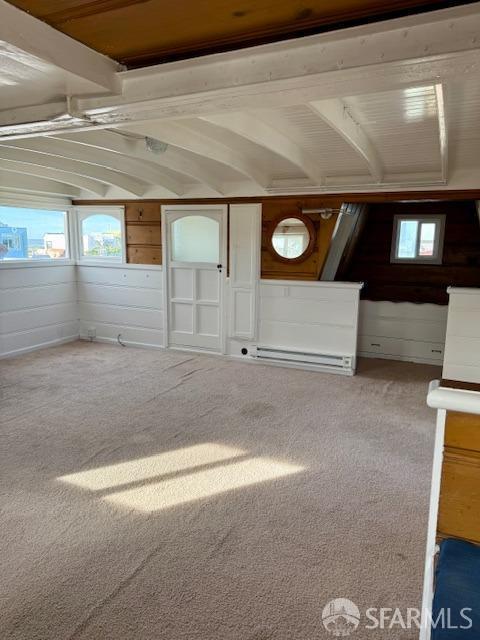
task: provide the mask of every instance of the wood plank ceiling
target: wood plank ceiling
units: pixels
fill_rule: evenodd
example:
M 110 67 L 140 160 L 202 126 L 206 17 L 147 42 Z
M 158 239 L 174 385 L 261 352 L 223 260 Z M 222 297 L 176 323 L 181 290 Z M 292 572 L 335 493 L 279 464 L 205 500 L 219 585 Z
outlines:
M 397 0 L 393 3 L 388 0 L 277 0 L 147 0 L 10 0 L 10 3 L 44 21 L 58 30 L 131 68 L 285 39 L 401 15 L 408 13 L 441 8 L 459 4 L 452 0 Z

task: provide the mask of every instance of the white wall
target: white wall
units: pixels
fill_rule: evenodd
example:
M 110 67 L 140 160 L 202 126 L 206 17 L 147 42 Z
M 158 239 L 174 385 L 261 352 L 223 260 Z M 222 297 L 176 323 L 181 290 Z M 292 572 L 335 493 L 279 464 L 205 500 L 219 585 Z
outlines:
M 480 289 L 466 288 L 452 288 L 448 289 L 450 294 L 444 366 L 442 378 L 469 382 L 480 383 Z
M 117 336 L 121 333 L 121 340 L 127 344 L 141 346 L 164 347 L 164 325 L 163 304 L 162 267 L 131 265 L 105 266 L 78 265 L 77 270 L 78 296 L 80 327 L 80 337 L 87 338 L 90 327 L 95 330 L 97 340 L 117 342 Z
M 372 301 L 361 301 L 360 306 L 359 339 L 359 356 L 374 357 L 429 363 L 441 365 L 443 361 L 448 306 L 429 304 L 417 304 L 405 302 L 397 303 L 385 301 L 378 302 Z
M 75 265 L 48 264 L 39 266 L 30 265 L 0 266 L 0 294 L 1 298 L 0 325 L 0 356 L 13 355 L 41 347 L 77 339 L 78 335 L 78 319 Z

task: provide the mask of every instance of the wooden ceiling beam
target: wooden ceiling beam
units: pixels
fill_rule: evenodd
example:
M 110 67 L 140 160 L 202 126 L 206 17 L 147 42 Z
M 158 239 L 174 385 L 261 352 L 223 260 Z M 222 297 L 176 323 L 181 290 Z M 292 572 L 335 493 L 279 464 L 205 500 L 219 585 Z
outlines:
M 202 117 L 201 119 L 234 133 L 259 145 L 268 151 L 284 158 L 294 165 L 303 174 L 312 180 L 314 185 L 322 185 L 325 178 L 318 168 L 318 164 L 301 145 L 287 137 L 279 130 L 266 123 L 261 119 L 246 112 L 233 113 Z
M 72 143 L 106 151 L 116 154 L 142 160 L 161 167 L 165 167 L 189 177 L 195 181 L 200 182 L 219 195 L 223 195 L 223 186 L 215 177 L 212 171 L 202 166 L 201 159 L 195 159 L 195 157 L 170 146 L 162 153 L 155 154 L 147 149 L 146 142 L 147 137 L 140 134 L 130 134 L 126 131 L 118 130 L 104 130 L 72 134 L 63 134 L 55 137 Z
M 278 43 L 266 46 L 120 73 L 123 88 L 122 96 L 79 98 L 73 102 L 77 111 L 107 126 L 124 121 L 143 121 L 163 118 L 199 117 L 213 114 L 259 108 L 271 108 L 314 101 L 435 83 L 451 78 L 476 74 L 480 65 L 480 43 L 476 35 L 480 29 L 480 13 L 475 5 L 463 5 L 451 9 L 382 23 L 366 25 L 348 30 L 316 35 L 307 39 Z
M 160 121 L 154 121 L 138 124 L 127 125 L 120 129 L 149 136 L 175 146 L 216 161 L 238 172 L 252 181 L 263 190 L 267 187 L 270 181 L 268 177 L 253 159 L 225 144 L 218 142 L 212 138 L 198 132 L 194 128 L 185 123 Z
M 18 9 L 5 1 L 0 0 L 0 40 L 31 58 L 33 62 L 40 60 L 49 65 L 53 65 L 83 81 L 93 84 L 98 92 L 110 92 L 117 93 L 121 88 L 117 73 L 122 68 L 118 63 L 69 37 L 25 12 Z M 73 92 L 75 83 L 68 77 L 68 84 Z
M 0 157 L 0 169 L 24 175 L 28 175 L 53 180 L 61 183 L 68 184 L 91 193 L 97 197 L 105 197 L 107 190 L 105 184 L 93 179 L 78 175 L 74 173 L 28 163 L 6 159 Z
M 350 146 L 357 153 L 365 160 L 372 176 L 377 183 L 381 183 L 383 178 L 384 170 L 378 153 L 375 147 L 364 131 L 359 123 L 355 120 L 347 106 L 341 99 L 331 99 L 329 100 L 319 101 L 313 102 L 308 104 L 309 108 L 340 135 Z
M 72 161 L 78 161 L 92 166 L 93 171 L 98 168 L 114 171 L 119 176 L 125 175 L 128 179 L 165 187 L 169 191 L 176 195 L 182 195 L 184 188 L 178 181 L 161 171 L 160 167 L 138 160 L 99 149 L 94 149 L 51 137 L 42 137 L 38 138 L 5 142 L 0 140 L 0 144 L 10 148 L 25 149 L 53 156 L 60 160 L 65 159 Z M 120 182 L 117 186 L 121 186 Z
M 121 173 L 99 166 L 95 166 L 88 163 L 57 156 L 26 148 L 16 148 L 3 145 L 0 145 L 0 158 L 7 159 L 34 165 L 55 169 L 62 171 L 62 170 L 95 180 L 111 186 L 117 187 L 137 197 L 143 196 L 149 187 L 146 183 Z
M 69 184 L 48 179 L 40 178 L 28 175 L 24 175 L 0 169 L 0 192 L 4 192 L 8 193 L 18 191 L 31 193 L 38 195 L 60 196 L 66 198 L 78 198 L 82 197 L 81 190 Z
M 435 90 L 438 122 L 441 165 L 442 178 L 446 183 L 448 180 L 448 128 L 446 110 L 445 106 L 444 87 L 440 82 L 435 85 Z

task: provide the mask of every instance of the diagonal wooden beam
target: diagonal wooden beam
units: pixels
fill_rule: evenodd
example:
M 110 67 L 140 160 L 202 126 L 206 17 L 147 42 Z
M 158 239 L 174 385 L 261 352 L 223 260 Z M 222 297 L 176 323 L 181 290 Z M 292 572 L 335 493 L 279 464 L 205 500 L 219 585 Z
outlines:
M 349 110 L 343 101 L 337 98 L 312 102 L 309 103 L 309 108 L 338 133 L 367 163 L 370 173 L 377 183 L 381 183 L 383 179 L 384 170 L 377 150 L 360 125 L 352 116 Z

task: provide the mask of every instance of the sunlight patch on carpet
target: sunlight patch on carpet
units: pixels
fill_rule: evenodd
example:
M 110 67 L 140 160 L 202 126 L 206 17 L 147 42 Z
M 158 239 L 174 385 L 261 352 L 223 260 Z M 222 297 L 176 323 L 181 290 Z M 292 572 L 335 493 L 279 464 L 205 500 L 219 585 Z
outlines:
M 243 450 L 214 443 L 204 443 L 129 461 L 62 476 L 59 480 L 87 489 L 95 491 L 109 489 L 114 487 L 191 469 L 200 466 L 214 463 L 245 455 Z
M 109 503 L 145 512 L 157 511 L 225 493 L 234 490 L 298 473 L 304 470 L 304 467 L 263 457 L 245 457 L 249 454 L 244 450 L 214 443 L 205 443 L 134 460 L 62 476 L 58 480 L 94 492 L 104 492 L 110 489 L 116 489 L 116 491 L 97 496 Z M 208 467 L 203 469 L 192 470 L 199 467 Z
M 233 490 L 301 472 L 303 467 L 278 462 L 265 458 L 253 458 L 242 461 L 226 464 L 213 468 L 193 473 L 144 486 L 112 494 L 105 497 L 108 502 L 148 512 L 160 510 L 217 495 Z

